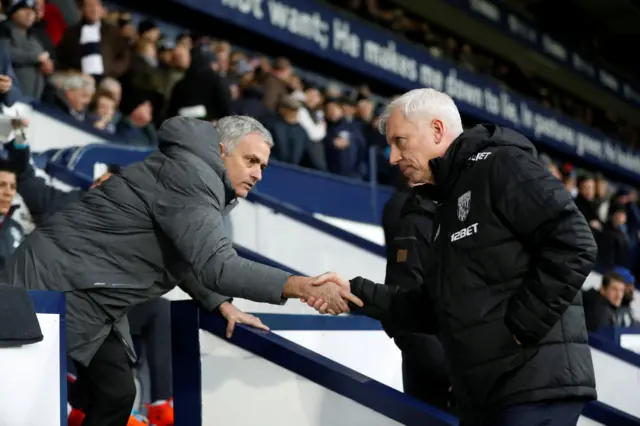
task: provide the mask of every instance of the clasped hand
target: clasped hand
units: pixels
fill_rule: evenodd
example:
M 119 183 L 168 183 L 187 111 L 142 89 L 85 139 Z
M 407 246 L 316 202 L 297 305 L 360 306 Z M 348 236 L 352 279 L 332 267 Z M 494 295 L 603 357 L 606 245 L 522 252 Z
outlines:
M 359 307 L 363 307 L 363 302 L 356 296 L 351 293 L 350 282 L 334 272 L 328 272 L 312 279 L 310 288 L 300 300 L 316 310 L 322 314 L 328 313 L 332 315 L 338 315 L 349 311 L 348 301 Z

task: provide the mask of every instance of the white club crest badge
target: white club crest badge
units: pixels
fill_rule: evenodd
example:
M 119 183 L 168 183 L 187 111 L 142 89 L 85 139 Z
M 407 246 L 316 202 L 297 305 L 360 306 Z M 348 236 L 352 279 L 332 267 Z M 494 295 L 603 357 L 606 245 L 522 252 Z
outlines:
M 458 198 L 458 203 L 457 216 L 460 221 L 465 221 L 467 217 L 469 212 L 470 206 L 471 191 L 467 191 Z

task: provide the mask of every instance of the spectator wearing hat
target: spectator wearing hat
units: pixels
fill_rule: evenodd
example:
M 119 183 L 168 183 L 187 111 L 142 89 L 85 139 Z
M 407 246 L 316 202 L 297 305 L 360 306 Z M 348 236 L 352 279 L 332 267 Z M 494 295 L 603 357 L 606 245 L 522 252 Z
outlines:
M 144 20 L 139 23 L 138 28 L 138 36 L 140 40 L 147 40 L 151 42 L 156 46 L 162 35 L 160 29 L 154 21 L 148 20 Z
M 622 325 L 627 327 L 636 325 L 640 323 L 635 315 L 631 305 L 634 300 L 636 287 L 635 286 L 635 277 L 631 271 L 627 268 L 619 267 L 615 267 L 612 272 L 618 273 L 624 279 L 625 287 L 624 293 L 619 310 L 622 317 Z
M 104 10 L 100 0 L 77 0 L 78 7 L 81 9 L 82 17 L 81 21 L 67 29 L 57 48 L 57 70 L 80 70 L 85 74 L 90 75 L 99 80 L 105 76 L 120 77 L 128 70 L 130 59 L 130 53 L 129 44 L 122 35 L 119 28 L 102 20 Z
M 122 142 L 129 145 L 153 148 L 158 146 L 157 132 L 153 120 L 153 115 L 154 93 L 142 91 L 135 91 L 124 96 L 120 108 L 122 115 L 121 119 L 116 126 L 116 135 L 122 138 Z
M 19 81 L 23 95 L 40 100 L 45 88 L 45 77 L 51 74 L 54 70 L 53 62 L 50 57 L 50 53 L 46 51 L 36 37 L 29 32 L 36 19 L 35 0 L 12 0 L 6 11 L 8 19 L 4 25 L 3 36 L 8 39 L 9 52 L 14 70 Z
M 361 178 L 360 169 L 361 153 L 365 146 L 365 142 L 359 127 L 355 126 L 353 122 L 345 119 L 343 107 L 345 103 L 343 100 L 332 98 L 326 100 L 326 109 L 325 114 L 327 122 L 327 134 L 324 140 L 325 151 L 328 169 L 332 173 L 348 177 Z
M 277 116 L 270 127 L 274 138 L 274 157 L 281 161 L 296 165 L 300 164 L 310 142 L 306 132 L 302 126 L 298 123 L 298 112 L 301 107 L 301 102 L 294 97 L 289 95 L 282 98 L 279 103 L 277 112 Z

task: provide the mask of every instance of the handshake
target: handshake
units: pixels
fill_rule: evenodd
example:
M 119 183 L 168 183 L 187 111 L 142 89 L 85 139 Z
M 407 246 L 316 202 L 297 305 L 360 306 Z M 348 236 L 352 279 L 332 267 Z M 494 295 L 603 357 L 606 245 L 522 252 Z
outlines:
M 310 278 L 306 277 L 292 276 L 285 286 L 284 296 L 288 298 L 299 298 L 302 302 L 307 304 L 315 309 L 322 314 L 328 313 L 332 315 L 337 315 L 350 311 L 348 303 L 350 302 L 359 307 L 363 307 L 363 301 L 351 293 L 351 286 L 349 281 L 343 278 L 334 272 L 329 272 L 318 276 Z

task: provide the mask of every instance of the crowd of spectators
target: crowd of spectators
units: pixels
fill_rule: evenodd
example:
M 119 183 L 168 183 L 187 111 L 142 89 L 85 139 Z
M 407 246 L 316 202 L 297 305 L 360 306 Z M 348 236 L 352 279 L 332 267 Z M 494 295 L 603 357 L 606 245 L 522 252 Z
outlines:
M 372 144 L 381 146 L 385 143 L 375 131 L 374 102 L 367 87 L 346 94 L 337 87 L 318 87 L 302 80 L 296 74 L 290 61 L 285 58 L 270 59 L 233 50 L 228 42 L 185 32 L 172 39 L 163 36 L 157 25 L 150 20 L 134 24 L 130 12 L 105 9 L 99 0 L 79 1 L 82 20 L 65 28 L 60 35 L 59 13 L 51 13 L 55 26 L 49 23 L 51 6 L 43 0 L 9 0 L 4 9 L 6 20 L 2 25 L 2 48 L 7 51 L 23 96 L 40 100 L 79 122 L 111 135 L 120 143 L 154 148 L 157 144 L 156 127 L 167 117 L 177 115 L 190 116 L 212 121 L 231 113 L 255 116 L 271 130 L 275 138 L 274 158 L 291 164 L 304 165 L 343 176 L 361 179 L 368 178 L 368 149 Z M 48 28 L 56 28 L 54 35 Z
M 628 122 L 610 110 L 605 110 L 595 105 L 591 105 L 544 80 L 539 78 L 510 58 L 501 58 L 481 48 L 470 40 L 465 40 L 410 12 L 387 0 L 328 0 L 339 7 L 345 8 L 363 18 L 367 19 L 390 29 L 395 33 L 400 33 L 413 42 L 424 45 L 434 58 L 446 59 L 471 72 L 492 78 L 502 87 L 508 88 L 536 101 L 542 105 L 591 127 L 595 128 L 633 148 L 640 149 L 640 129 L 637 123 Z

